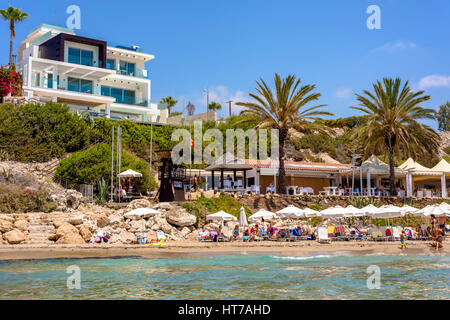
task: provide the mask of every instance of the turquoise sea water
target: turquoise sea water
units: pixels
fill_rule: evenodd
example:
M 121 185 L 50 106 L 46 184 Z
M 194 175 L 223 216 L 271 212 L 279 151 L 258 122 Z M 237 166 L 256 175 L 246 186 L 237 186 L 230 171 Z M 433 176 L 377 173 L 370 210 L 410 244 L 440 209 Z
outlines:
M 154 259 L 129 258 L 103 259 L 42 260 L 17 262 L 0 262 L 0 299 L 450 299 L 450 257 L 440 256 L 415 257 L 407 256 L 335 256 L 285 257 L 262 255 L 236 255 L 230 256 Z M 77 265 L 81 271 L 81 290 L 67 289 L 67 267 Z M 381 288 L 369 290 L 366 283 L 369 275 L 366 268 L 371 265 L 377 265 L 381 272 Z

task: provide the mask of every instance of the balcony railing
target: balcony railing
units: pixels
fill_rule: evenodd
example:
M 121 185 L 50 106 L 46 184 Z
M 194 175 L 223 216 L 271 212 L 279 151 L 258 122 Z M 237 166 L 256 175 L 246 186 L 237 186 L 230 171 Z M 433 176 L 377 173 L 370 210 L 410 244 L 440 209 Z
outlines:
M 116 70 L 116 73 L 122 75 L 147 79 L 149 78 L 148 71 L 144 69 L 136 69 L 134 73 L 133 72 L 129 72 L 125 70 Z
M 69 88 L 68 81 L 66 80 L 57 80 L 57 88 L 52 87 L 53 83 L 52 81 L 49 87 L 49 79 L 37 77 L 36 75 L 33 75 L 31 79 L 31 86 L 34 87 L 53 89 L 89 94 L 97 96 L 102 96 L 100 86 L 85 87 L 79 90 L 74 90 Z M 116 103 L 119 104 L 131 105 L 143 107 L 150 107 L 150 101 L 146 99 L 138 97 L 128 97 L 124 100 L 120 100 L 116 98 Z

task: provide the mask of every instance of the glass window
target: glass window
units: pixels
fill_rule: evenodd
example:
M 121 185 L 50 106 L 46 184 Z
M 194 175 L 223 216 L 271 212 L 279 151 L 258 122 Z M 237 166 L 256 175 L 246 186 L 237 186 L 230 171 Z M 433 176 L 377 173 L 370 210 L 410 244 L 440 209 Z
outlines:
M 135 91 L 125 90 L 124 91 L 124 102 L 127 104 L 135 104 L 136 101 L 135 96 Z
M 123 74 L 130 75 L 135 75 L 135 65 L 136 64 L 127 62 L 123 61 L 120 61 L 120 72 L 121 70 Z
M 81 88 L 81 92 L 85 93 L 89 93 L 92 94 L 93 92 L 93 82 L 89 80 L 87 80 L 81 79 L 80 88 Z
M 123 103 L 123 90 L 121 89 L 115 88 L 111 88 L 111 96 L 115 98 L 116 98 L 116 103 Z
M 47 81 L 47 87 L 49 88 L 53 88 L 53 74 L 48 74 Z
M 106 68 L 111 70 L 115 70 L 115 60 L 113 59 L 107 59 L 107 63 Z
M 135 64 L 133 63 L 128 63 L 128 67 L 127 74 L 130 75 L 134 76 L 135 74 Z
M 81 65 L 92 66 L 93 66 L 93 51 L 81 50 Z
M 72 48 L 69 47 L 68 52 L 68 61 L 69 63 L 80 64 L 81 60 L 80 59 L 81 52 L 80 54 L 80 49 Z
M 104 96 L 111 96 L 111 91 L 109 87 L 106 87 L 102 86 L 101 89 L 101 95 Z
M 80 83 L 79 79 L 69 77 L 68 80 L 68 90 L 71 91 L 79 92 L 80 90 Z

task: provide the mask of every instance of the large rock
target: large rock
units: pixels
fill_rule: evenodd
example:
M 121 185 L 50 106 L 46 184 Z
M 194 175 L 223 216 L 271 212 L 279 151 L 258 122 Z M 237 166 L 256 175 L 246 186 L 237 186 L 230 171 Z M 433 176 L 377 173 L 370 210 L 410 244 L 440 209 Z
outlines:
M 121 229 L 119 233 L 115 235 L 112 236 L 111 242 L 113 243 L 132 244 L 136 242 L 137 240 L 136 236 L 134 234 L 127 231 L 123 229 Z
M 26 240 L 26 236 L 24 233 L 17 229 L 14 229 L 4 234 L 3 236 L 8 243 L 11 244 L 18 244 Z
M 158 210 L 163 210 L 168 211 L 173 209 L 173 207 L 170 203 L 164 202 L 160 203 L 159 203 L 154 206 L 153 209 Z
M 6 220 L 0 220 L 0 232 L 5 233 L 10 231 L 14 229 L 14 227 L 13 222 Z
M 14 224 L 14 227 L 19 230 L 23 232 L 28 230 L 29 224 L 29 222 L 28 221 L 24 219 L 19 219 L 21 220 L 16 220 Z
M 108 217 L 108 218 L 110 222 L 110 226 L 111 224 L 112 226 L 120 224 L 122 221 L 123 223 L 123 217 L 119 214 L 113 214 Z
M 196 216 L 189 214 L 186 210 L 182 209 L 178 209 L 178 210 L 169 211 L 166 215 L 166 220 L 171 224 L 180 227 L 186 227 L 191 226 L 195 224 L 197 220 Z
M 59 244 L 85 244 L 86 242 L 78 232 L 76 233 L 70 233 L 66 234 L 58 239 L 56 243 Z
M 141 220 L 133 221 L 132 220 L 129 224 L 131 228 L 132 229 L 136 231 L 134 232 L 139 232 L 146 229 L 146 221 L 142 219 Z
M 157 216 L 154 217 L 155 225 L 151 228 L 154 230 L 160 230 L 167 234 L 171 234 L 173 229 L 175 229 L 168 223 L 167 222 L 164 218 Z
M 80 236 L 84 239 L 85 242 L 87 242 L 91 239 L 92 235 L 92 233 L 90 229 L 85 225 L 80 225 L 78 228 Z
M 75 226 L 83 224 L 83 216 L 73 216 L 68 218 L 67 217 L 66 222 L 69 222 L 67 223 L 71 224 Z
M 14 223 L 14 219 L 15 220 L 11 215 L 4 214 L 0 214 L 0 220 L 10 221 L 8 222 Z
M 77 209 L 83 201 L 83 195 L 79 192 L 75 190 L 66 190 L 65 194 L 66 198 L 66 205 L 68 208 Z
M 110 225 L 110 221 L 108 217 L 104 214 L 101 214 L 97 217 L 96 222 L 97 220 L 97 225 L 99 228 L 103 228 L 109 225 Z
M 152 205 L 153 204 L 149 201 L 145 199 L 138 199 L 131 201 L 127 208 L 132 210 L 140 208 L 150 208 Z
M 66 222 L 63 222 L 57 229 L 55 233 L 56 237 L 57 240 L 70 234 L 78 234 L 79 236 L 79 232 L 77 228 L 70 224 Z

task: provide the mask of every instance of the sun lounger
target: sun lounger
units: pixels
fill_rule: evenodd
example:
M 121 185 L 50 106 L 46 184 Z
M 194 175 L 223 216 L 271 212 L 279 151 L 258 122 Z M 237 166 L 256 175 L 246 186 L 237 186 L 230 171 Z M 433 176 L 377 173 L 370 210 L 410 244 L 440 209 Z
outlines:
M 383 233 L 379 230 L 372 232 L 371 235 L 371 239 L 374 241 L 383 241 L 385 240 L 385 236 L 383 236 Z
M 318 230 L 318 242 L 321 243 L 330 243 L 331 241 L 331 240 L 328 236 L 328 234 L 327 229 L 323 227 L 319 227 Z
M 152 232 L 148 234 L 148 236 L 147 240 L 149 243 L 158 242 L 158 238 L 156 233 Z

